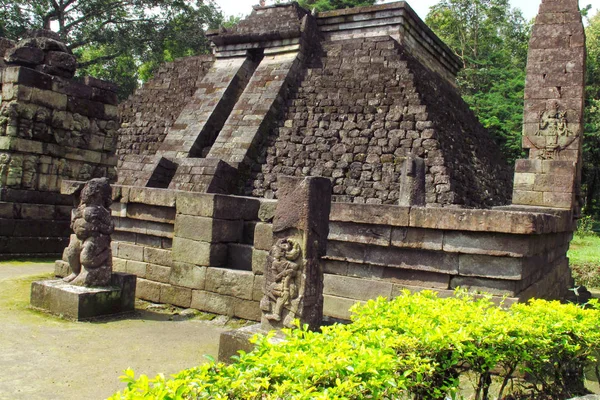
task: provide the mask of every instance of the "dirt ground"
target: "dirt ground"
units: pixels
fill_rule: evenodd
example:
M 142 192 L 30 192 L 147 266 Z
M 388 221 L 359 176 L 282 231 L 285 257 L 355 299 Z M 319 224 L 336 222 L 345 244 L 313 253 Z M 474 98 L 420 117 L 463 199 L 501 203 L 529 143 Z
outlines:
M 189 310 L 180 310 L 140 303 L 135 314 L 92 322 L 76 322 L 66 321 L 28 308 L 30 285 L 34 280 L 47 279 L 52 276 L 53 263 L 25 263 L 0 261 L 0 399 L 5 400 L 29 399 L 103 399 L 122 389 L 125 385 L 118 379 L 124 369 L 133 368 L 137 375 L 144 374 L 152 377 L 161 372 L 167 375 L 206 362 L 205 354 L 216 358 L 220 333 L 225 330 L 235 328 L 236 321 L 229 321 L 223 317 L 207 320 L 214 317 Z

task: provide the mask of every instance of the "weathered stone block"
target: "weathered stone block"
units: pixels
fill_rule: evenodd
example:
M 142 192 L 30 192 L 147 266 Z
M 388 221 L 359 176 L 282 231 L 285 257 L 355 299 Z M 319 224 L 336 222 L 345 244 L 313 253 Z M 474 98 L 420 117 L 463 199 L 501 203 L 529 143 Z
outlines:
M 443 245 L 443 232 L 429 229 L 425 229 L 401 227 L 393 227 L 391 234 L 391 244 L 396 247 L 421 249 L 428 250 L 441 250 Z
M 162 287 L 167 287 L 168 285 L 143 279 L 137 279 L 137 283 L 136 290 L 137 296 L 141 299 L 157 303 L 161 301 L 160 295 Z
M 199 310 L 222 315 L 233 316 L 234 312 L 235 298 L 215 293 L 202 290 L 193 290 L 191 307 Z
M 146 278 L 147 265 L 149 265 L 146 263 L 137 261 L 127 260 L 126 263 L 126 267 L 127 273 L 132 274 L 140 278 Z
M 253 249 L 252 254 L 252 270 L 254 274 L 259 275 L 264 274 L 267 262 L 267 258 L 269 254 L 268 251 Z
M 152 264 L 148 264 L 147 268 L 146 277 L 149 280 L 157 282 L 165 283 L 169 283 L 170 281 L 171 267 L 164 266 Z
M 175 221 L 175 229 L 174 233 L 178 237 L 200 241 L 213 243 L 226 242 L 240 242 L 243 231 L 243 220 L 231 220 L 217 219 L 178 214 Z
M 521 257 L 525 257 L 533 255 L 534 246 L 536 242 L 536 236 L 524 235 L 513 235 L 500 233 L 486 232 L 476 233 L 470 232 L 448 231 L 443 233 L 443 247 L 445 252 L 454 252 L 472 254 L 480 254 L 498 256 Z
M 459 275 L 464 276 L 475 276 L 489 278 L 516 280 L 522 279 L 531 273 L 531 271 L 525 272 L 525 262 L 523 258 L 501 257 L 497 257 L 481 255 L 461 254 L 459 257 Z
M 147 205 L 167 207 L 175 207 L 176 192 L 170 190 L 150 188 L 145 188 L 131 187 L 128 194 L 128 199 L 130 203 L 139 203 Z
M 272 224 L 262 223 L 256 223 L 254 234 L 254 248 L 258 250 L 270 250 L 273 245 L 274 241 L 273 237 Z
M 104 288 L 93 288 L 71 285 L 61 280 L 40 281 L 32 283 L 31 292 L 31 305 L 70 319 L 84 320 L 100 316 L 134 311 L 136 280 L 135 276 L 126 274 L 113 274 L 110 287 Z
M 219 219 L 238 220 L 257 220 L 260 203 L 259 199 L 250 198 L 197 193 L 177 192 L 177 213 L 181 214 L 205 217 L 211 217 Z
M 390 206 L 386 205 L 362 204 L 332 203 L 330 217 L 331 221 L 349 222 L 371 224 L 398 226 L 409 226 L 409 215 L 410 207 Z
M 120 242 L 117 248 L 116 256 L 123 259 L 135 261 L 144 261 L 144 255 L 145 247 L 139 246 L 132 244 Z
M 234 303 L 234 316 L 244 319 L 252 321 L 260 321 L 261 317 L 261 311 L 259 305 L 259 301 L 253 301 L 247 300 L 237 299 Z
M 380 296 L 389 298 L 391 295 L 392 283 L 388 282 L 331 275 L 327 274 L 324 277 L 324 294 L 340 297 L 349 298 L 355 300 L 367 300 L 376 298 Z
M 183 238 L 175 237 L 173 240 L 173 249 L 172 247 L 173 260 L 202 266 L 220 266 L 225 264 L 227 260 L 227 244 L 213 244 L 205 242 L 201 242 Z
M 205 290 L 211 292 L 243 299 L 251 300 L 252 296 L 254 276 L 252 272 L 234 270 L 219 268 L 207 268 L 206 283 Z
M 202 267 L 190 264 L 176 263 L 171 269 L 169 282 L 174 285 L 195 289 L 204 289 L 206 278 L 206 267 Z
M 144 250 L 143 261 L 152 264 L 170 267 L 174 266 L 173 259 L 173 255 L 171 250 L 153 248 L 151 247 L 145 247 Z
M 181 307 L 185 308 L 189 308 L 191 304 L 192 296 L 192 289 L 177 286 L 169 285 L 165 285 L 160 288 L 160 303 L 172 304 Z
M 398 284 L 413 286 L 417 286 L 425 288 L 448 289 L 451 275 L 446 274 L 423 271 L 409 270 L 405 269 L 388 267 L 384 269 L 382 279 Z
M 327 316 L 339 319 L 349 320 L 351 315 L 350 308 L 359 301 L 352 299 L 340 297 L 329 295 L 324 295 L 323 314 Z
M 328 239 L 333 240 L 358 243 L 371 244 L 382 246 L 387 246 L 390 244 L 391 232 L 392 227 L 381 225 L 373 225 L 339 222 L 331 222 L 329 225 L 329 234 Z
M 143 204 L 132 203 L 125 206 L 125 211 L 126 215 L 119 215 L 121 216 L 125 216 L 129 218 L 156 222 L 173 224 L 175 221 L 175 208 L 171 207 L 154 206 Z M 112 203 L 115 204 L 123 204 L 121 203 Z
M 257 334 L 266 334 L 267 332 L 262 330 L 259 324 L 221 333 L 219 344 L 219 348 L 218 361 L 228 364 L 234 362 L 230 357 L 238 356 L 240 351 L 248 353 L 255 349 L 255 344 L 249 340 Z
M 469 277 L 456 276 L 451 279 L 450 288 L 453 289 L 460 288 L 479 293 L 486 293 L 501 296 L 515 296 L 522 290 L 518 281 Z

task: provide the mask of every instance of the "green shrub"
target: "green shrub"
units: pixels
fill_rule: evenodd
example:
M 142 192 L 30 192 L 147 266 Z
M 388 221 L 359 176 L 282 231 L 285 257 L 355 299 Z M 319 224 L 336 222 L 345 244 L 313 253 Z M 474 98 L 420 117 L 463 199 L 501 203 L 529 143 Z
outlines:
M 595 355 L 600 347 L 600 313 L 594 301 L 587 308 L 539 300 L 514 305 L 507 310 L 498 307 L 487 297 L 474 298 L 463 292 L 457 292 L 456 297 L 440 299 L 434 292 L 425 291 L 416 294 L 404 293 L 390 302 L 382 298 L 353 307 L 352 323 L 345 325 L 338 324 L 322 328 L 322 332 L 311 332 L 305 327 L 286 331 L 287 341 L 277 344 L 272 344 L 269 337 L 258 337 L 256 350 L 247 354 L 241 354 L 235 364 L 228 365 L 212 363 L 183 371 L 169 379 L 161 375 L 152 380 L 143 375 L 136 379 L 132 370 L 126 371 L 127 388 L 111 399 L 424 399 L 458 398 L 461 377 L 468 376 L 474 384 L 476 399 L 500 398 L 511 391 L 513 398 L 561 399 L 585 393 L 583 371 L 585 367 L 598 364 Z M 490 393 L 493 380 L 499 381 L 494 393 Z
M 570 245 L 568 255 L 576 286 L 585 286 L 588 288 L 600 288 L 600 236 L 594 235 L 581 236 L 576 234 Z
M 594 231 L 594 226 L 595 228 L 596 223 L 592 217 L 587 215 L 579 219 L 577 223 L 577 227 L 576 234 L 581 237 L 597 235 Z

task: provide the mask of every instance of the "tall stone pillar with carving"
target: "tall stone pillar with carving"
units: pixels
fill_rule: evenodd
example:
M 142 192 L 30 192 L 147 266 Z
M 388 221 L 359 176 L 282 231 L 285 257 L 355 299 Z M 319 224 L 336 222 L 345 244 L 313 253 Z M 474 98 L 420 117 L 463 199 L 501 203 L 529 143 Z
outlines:
M 323 314 L 323 273 L 318 259 L 325 254 L 328 233 L 329 215 L 331 204 L 331 182 L 325 178 L 311 177 L 305 178 L 279 177 L 278 201 L 273 222 L 274 244 L 268 257 L 265 274 L 264 296 L 261 302 L 262 317 L 261 328 L 267 330 L 293 326 L 293 321 L 298 318 L 302 324 L 308 324 L 311 329 L 316 329 L 321 325 Z
M 529 47 L 525 96 L 523 147 L 529 151 L 529 158 L 516 162 L 513 198 L 513 205 L 550 207 L 578 211 L 578 202 L 581 173 L 585 73 L 585 35 L 577 0 L 543 0 L 534 25 Z

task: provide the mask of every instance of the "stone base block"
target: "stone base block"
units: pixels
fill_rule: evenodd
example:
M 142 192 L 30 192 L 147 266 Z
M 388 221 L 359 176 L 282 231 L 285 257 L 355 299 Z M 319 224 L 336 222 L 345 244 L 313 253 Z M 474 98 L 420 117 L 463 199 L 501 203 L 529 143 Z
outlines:
M 246 327 L 221 333 L 220 337 L 218 359 L 219 362 L 228 363 L 228 364 L 234 362 L 230 357 L 237 356 L 239 351 L 250 352 L 256 348 L 254 344 L 250 342 L 250 339 L 257 334 L 265 335 L 269 332 L 263 329 L 262 329 L 260 324 L 257 324 Z M 282 342 L 284 339 L 283 334 L 279 333 L 271 339 L 271 343 L 275 343 Z
M 130 312 L 134 310 L 135 300 L 136 276 L 131 274 L 113 273 L 110 287 L 104 288 L 90 288 L 71 285 L 61 280 L 52 280 L 33 282 L 31 289 L 31 305 L 68 319 L 79 320 L 87 320 L 95 317 Z

